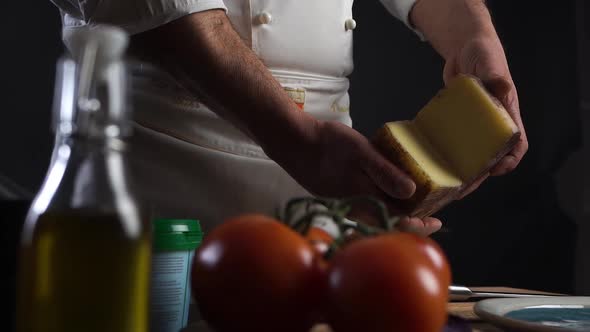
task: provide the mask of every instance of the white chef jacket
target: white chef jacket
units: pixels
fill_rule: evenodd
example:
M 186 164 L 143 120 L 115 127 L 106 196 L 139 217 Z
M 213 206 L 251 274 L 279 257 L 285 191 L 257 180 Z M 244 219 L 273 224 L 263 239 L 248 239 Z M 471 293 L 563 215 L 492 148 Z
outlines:
M 129 34 L 135 34 L 149 30 L 165 24 L 186 15 L 212 9 L 221 9 L 228 10 L 223 0 L 129 0 L 125 1 L 111 0 L 51 0 L 61 11 L 64 30 L 81 26 L 102 24 L 106 23 L 116 25 L 125 29 Z M 379 0 L 389 12 L 409 26 L 409 14 L 416 0 Z M 246 4 L 250 1 L 240 1 Z
M 145 202 L 149 205 L 153 217 L 187 217 L 200 219 L 205 231 L 233 215 L 246 212 L 275 213 L 288 199 L 309 194 L 278 165 L 268 158 L 257 144 L 230 124 L 216 115 L 180 84 L 177 78 L 146 63 L 132 68 L 135 133 L 131 140 L 133 173 Z M 69 34 L 80 27 L 107 24 L 120 26 L 132 35 L 152 29 L 189 14 L 212 9 L 225 9 L 234 27 L 245 43 L 250 46 L 292 98 L 303 110 L 322 120 L 338 121 L 350 126 L 348 89 L 349 85 L 347 77 L 353 70 L 352 51 L 352 30 L 357 26 L 352 16 L 352 0 L 100 0 L 51 0 L 59 7 L 62 17 L 64 40 L 67 46 Z M 380 0 L 390 12 L 409 26 L 408 16 L 415 0 Z

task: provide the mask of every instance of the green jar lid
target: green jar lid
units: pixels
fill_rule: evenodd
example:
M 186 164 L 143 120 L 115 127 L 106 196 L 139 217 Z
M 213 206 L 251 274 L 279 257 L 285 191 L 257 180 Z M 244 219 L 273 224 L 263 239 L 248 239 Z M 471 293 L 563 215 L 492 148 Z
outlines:
M 203 236 L 199 221 L 192 219 L 154 219 L 153 246 L 156 251 L 168 251 L 189 250 L 193 250 L 201 243 Z

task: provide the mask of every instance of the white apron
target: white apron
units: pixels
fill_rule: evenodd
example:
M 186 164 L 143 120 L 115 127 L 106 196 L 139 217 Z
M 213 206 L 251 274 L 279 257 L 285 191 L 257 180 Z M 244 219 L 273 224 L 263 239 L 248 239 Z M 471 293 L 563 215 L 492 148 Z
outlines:
M 136 121 L 136 129 L 130 142 L 133 173 L 142 195 L 151 212 L 151 217 L 186 218 L 199 218 L 206 232 L 226 218 L 240 213 L 253 212 L 273 214 L 290 198 L 309 194 L 279 166 L 267 157 L 260 147 L 230 124 L 216 115 L 175 82 L 171 76 L 147 65 L 133 69 L 134 112 Z M 356 24 L 352 18 L 352 0 L 225 0 L 230 20 L 246 44 L 252 48 L 298 105 L 318 119 L 338 121 L 350 125 L 347 75 L 352 71 L 352 31 Z

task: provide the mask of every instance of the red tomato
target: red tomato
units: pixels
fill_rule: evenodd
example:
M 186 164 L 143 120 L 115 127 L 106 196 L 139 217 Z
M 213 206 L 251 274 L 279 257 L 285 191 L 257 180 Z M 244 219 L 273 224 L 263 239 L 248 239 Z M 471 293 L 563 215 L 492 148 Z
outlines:
M 325 254 L 329 249 L 331 245 L 334 241 L 334 239 L 329 233 L 322 229 L 317 227 L 311 227 L 305 235 L 306 240 L 317 250 L 320 255 Z
M 399 236 L 396 241 L 403 242 L 398 245 L 412 247 L 416 247 L 418 252 L 425 255 L 431 263 L 436 274 L 441 278 L 442 282 L 448 286 L 451 284 L 452 277 L 449 263 L 440 246 L 434 241 L 428 238 L 424 238 L 418 235 L 408 233 L 406 236 Z
M 301 236 L 283 224 L 271 218 L 260 215 L 245 215 L 229 220 L 210 233 L 196 252 L 192 268 L 192 290 L 203 317 L 217 332 L 254 331 L 280 331 L 295 332 L 308 331 L 313 324 L 317 314 L 316 305 L 321 298 L 326 269 L 323 261 L 312 246 Z
M 432 240 L 405 233 L 396 233 L 360 240 L 352 243 L 333 256 L 328 274 L 328 304 L 326 308 L 327 319 L 336 332 L 356 332 L 360 331 L 381 332 L 440 332 L 444 326 L 447 317 L 448 285 L 444 268 L 437 269 L 424 249 L 433 244 Z

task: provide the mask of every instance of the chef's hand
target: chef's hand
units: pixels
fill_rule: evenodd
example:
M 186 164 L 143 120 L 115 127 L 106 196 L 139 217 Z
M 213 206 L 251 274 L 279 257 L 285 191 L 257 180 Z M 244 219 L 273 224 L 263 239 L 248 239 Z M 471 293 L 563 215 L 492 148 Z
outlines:
M 415 190 L 415 183 L 403 172 L 388 160 L 373 146 L 368 139 L 353 129 L 337 122 L 323 121 L 316 121 L 314 130 L 311 139 L 305 139 L 310 143 L 296 145 L 290 144 L 289 149 L 283 144 L 278 146 L 268 145 L 266 150 L 270 157 L 276 161 L 305 188 L 314 195 L 339 198 L 362 195 L 369 195 L 379 199 L 389 205 L 391 214 L 396 212 L 391 203 L 392 198 L 406 199 L 412 196 Z M 405 230 L 427 235 L 436 231 L 441 228 L 441 221 L 435 218 L 404 218 L 399 226 Z
M 517 91 L 511 76 L 502 46 L 497 36 L 475 38 L 466 42 L 458 52 L 446 62 L 444 69 L 444 79 L 447 83 L 458 74 L 469 74 L 478 77 L 488 89 L 504 106 L 521 131 L 520 139 L 516 145 L 489 173 L 484 175 L 473 185 L 464 192 L 462 197 L 475 190 L 488 175 L 503 175 L 515 169 L 528 149 L 528 142 L 521 118 Z
M 521 118 L 517 92 L 509 70 L 504 50 L 493 25 L 487 8 L 482 0 L 418 0 L 411 12 L 412 23 L 421 31 L 434 47 L 444 58 L 446 62 L 443 75 L 446 83 L 459 73 L 468 74 L 478 77 L 495 97 L 502 103 L 520 129 L 521 135 L 517 144 L 489 173 L 484 175 L 473 185 L 462 193 L 462 197 L 472 192 L 490 175 L 503 175 L 515 169 L 528 149 L 528 141 Z

